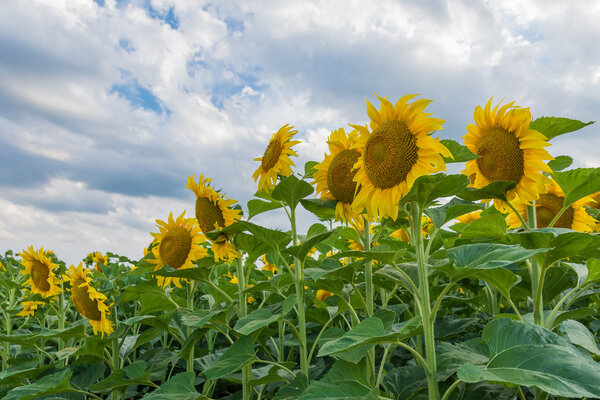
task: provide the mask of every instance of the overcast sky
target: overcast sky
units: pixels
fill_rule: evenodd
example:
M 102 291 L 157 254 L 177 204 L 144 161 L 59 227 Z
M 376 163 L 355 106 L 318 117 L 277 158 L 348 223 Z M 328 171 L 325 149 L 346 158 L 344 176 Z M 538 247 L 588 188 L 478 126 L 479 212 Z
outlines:
M 411 92 L 436 101 L 427 110 L 447 121 L 439 137 L 460 140 L 477 104 L 484 104 L 491 96 L 531 108 L 532 116 L 563 116 L 587 121 L 600 119 L 600 0 L 407 1 L 218 1 L 214 3 L 192 0 L 3 0 L 0 9 L 0 252 L 10 249 L 18 251 L 30 245 L 52 249 L 67 262 L 76 263 L 92 251 L 111 251 L 138 259 L 157 229 L 154 221 L 185 210 L 193 217 L 195 196 L 184 186 L 190 174 L 212 176 L 215 187 L 245 205 L 257 188 L 251 177 L 272 133 L 288 122 L 299 130 L 297 172 L 309 160 L 321 161 L 326 148 L 325 139 L 334 128 L 367 123 L 366 98 L 379 106 L 373 92 L 394 101 Z M 600 167 L 600 125 L 595 124 L 579 132 L 555 139 L 549 150 L 553 155 L 570 154 L 576 159 L 575 167 Z M 268 226 L 286 228 L 281 214 L 273 213 L 258 220 Z M 303 213 L 302 227 L 317 221 Z

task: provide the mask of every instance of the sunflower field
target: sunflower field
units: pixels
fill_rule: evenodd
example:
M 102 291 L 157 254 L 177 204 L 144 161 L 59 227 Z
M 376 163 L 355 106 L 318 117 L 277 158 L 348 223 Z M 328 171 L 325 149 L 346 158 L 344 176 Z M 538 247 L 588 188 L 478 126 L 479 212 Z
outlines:
M 510 103 L 475 107 L 473 122 L 467 125 L 463 144 L 437 136 L 445 121 L 425 111 L 431 101 L 407 94 L 394 104 L 382 97 L 378 109 L 367 100 L 368 126 L 352 125 L 332 131 L 324 159 L 297 169 L 293 162 L 296 130 L 288 124 L 274 133 L 253 175 L 258 190 L 244 209 L 203 175 L 190 175 L 186 186 L 196 195 L 194 214 L 180 211 L 159 218 L 141 260 L 93 251 L 80 264 L 67 266 L 50 250 L 32 247 L 0 256 L 1 348 L 0 397 L 8 400 L 31 399 L 277 399 L 418 399 L 443 400 L 600 398 L 600 349 L 595 338 L 600 328 L 600 168 L 572 168 L 569 155 L 551 155 L 547 150 L 552 139 L 593 124 L 566 118 L 542 117 L 532 120 L 529 109 Z M 256 215 L 282 209 L 289 218 L 289 231 L 273 229 L 254 223 Z M 297 232 L 297 212 L 300 206 L 315 216 L 307 232 Z M 457 163 L 463 174 L 445 174 L 448 163 Z

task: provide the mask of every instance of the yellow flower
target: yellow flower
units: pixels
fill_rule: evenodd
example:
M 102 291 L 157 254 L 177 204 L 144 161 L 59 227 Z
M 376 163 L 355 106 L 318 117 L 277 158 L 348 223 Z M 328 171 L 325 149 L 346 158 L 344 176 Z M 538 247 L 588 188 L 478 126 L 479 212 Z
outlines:
M 228 277 L 230 277 L 230 283 L 237 285 L 239 284 L 239 281 L 236 275 L 232 275 L 228 273 Z
M 330 154 L 326 154 L 323 161 L 315 166 L 316 171 L 313 176 L 315 180 L 312 184 L 316 184 L 316 192 L 323 198 L 337 200 L 335 215 L 335 220 L 347 222 L 352 221 L 356 224 L 360 223 L 358 214 L 352 208 L 352 203 L 354 199 L 357 185 L 353 180 L 356 172 L 354 165 L 361 154 L 358 148 L 358 133 L 354 131 L 347 135 L 343 127 L 332 132 L 327 142 L 329 148 Z
M 88 254 L 86 258 L 89 258 L 94 265 L 94 269 L 99 272 L 103 272 L 101 268 L 101 265 L 106 265 L 108 261 L 108 256 L 106 255 L 103 256 L 100 252 L 93 252 Z
M 589 196 L 591 200 L 587 202 L 586 206 L 592 209 L 600 210 L 600 192 L 598 192 L 594 194 Z M 600 231 L 600 215 L 595 218 L 597 218 L 595 231 Z
M 29 285 L 32 293 L 41 295 L 46 298 L 51 297 L 60 293 L 62 289 L 58 286 L 61 282 L 55 275 L 53 271 L 59 266 L 52 262 L 45 253 L 42 247 L 36 252 L 32 245 L 27 249 L 18 254 L 22 257 L 21 263 L 25 268 L 21 272 L 22 274 L 29 275 L 29 279 L 22 286 Z
M 113 325 L 108 317 L 110 314 L 110 307 L 104 303 L 107 299 L 105 295 L 95 290 L 90 284 L 92 279 L 90 270 L 85 269 L 80 262 L 76 268 L 73 264 L 68 271 L 66 277 L 71 286 L 70 290 L 73 302 L 78 311 L 81 315 L 89 320 L 95 335 L 100 331 L 102 338 L 104 334 L 111 334 L 114 330 Z
M 517 195 L 524 201 L 529 203 L 538 199 L 540 193 L 544 193 L 544 185 L 548 180 L 540 171 L 551 173 L 553 172 L 543 160 L 549 160 L 554 158 L 543 148 L 549 146 L 547 138 L 539 132 L 529 129 L 531 118 L 529 108 L 519 108 L 512 102 L 498 109 L 499 105 L 491 109 L 492 99 L 490 99 L 483 110 L 480 106 L 475 107 L 474 117 L 475 123 L 467 126 L 468 133 L 463 137 L 469 150 L 480 157 L 466 163 L 466 169 L 462 172 L 471 179 L 471 186 L 481 188 L 492 182 L 501 180 L 517 182 L 516 188 L 508 192 L 508 200 L 512 201 Z M 501 211 L 507 212 L 507 206 L 500 204 Z
M 16 315 L 24 317 L 32 316 L 37 309 L 39 305 L 45 305 L 45 303 L 41 301 L 23 301 L 21 304 L 24 308 Z
M 241 210 L 229 208 L 237 202 L 217 192 L 208 184 L 213 180 L 200 175 L 197 183 L 195 183 L 195 174 L 188 178 L 188 182 L 186 187 L 194 192 L 196 196 L 195 212 L 198 223 L 203 233 L 219 230 L 232 224 L 241 218 Z M 228 260 L 241 256 L 230 243 L 227 237 L 224 233 L 220 233 L 216 240 L 211 240 L 213 253 L 215 261 L 224 260 Z
M 290 155 L 295 156 L 299 155 L 290 148 L 301 141 L 292 141 L 291 138 L 299 131 L 293 130 L 293 126 L 286 124 L 273 134 L 271 139 L 262 157 L 253 160 L 262 162 L 261 164 L 253 174 L 254 181 L 260 178 L 258 186 L 258 191 L 271 192 L 275 186 L 278 175 L 285 176 L 291 175 L 292 171 L 291 166 L 295 166 L 289 157 Z
M 207 255 L 208 252 L 202 245 L 206 238 L 200 233 L 200 229 L 193 218 L 184 218 L 185 211 L 175 220 L 170 212 L 167 222 L 156 220 L 160 233 L 151 233 L 157 244 L 152 250 L 155 259 L 147 259 L 149 263 L 156 264 L 155 270 L 159 270 L 166 265 L 176 269 L 185 269 L 194 267 L 193 262 Z M 171 281 L 176 287 L 181 287 L 180 278 L 157 276 L 158 284 L 162 287 L 170 286 Z
M 232 275 L 229 271 L 226 276 L 231 279 L 228 281 L 233 284 L 238 285 L 239 283 L 239 281 L 236 275 Z M 250 295 L 246 298 L 247 303 L 251 304 L 255 302 L 256 300 L 256 298 Z M 247 287 L 252 287 L 255 285 L 251 284 L 248 284 Z
M 459 224 L 460 223 L 467 224 L 472 222 L 480 218 L 482 210 L 475 210 L 477 211 L 470 212 L 466 214 L 461 215 L 456 218 Z
M 248 296 L 247 299 L 247 303 L 249 304 L 253 304 L 256 300 L 256 298 L 252 296 Z
M 316 298 L 321 301 L 323 301 L 327 298 L 333 296 L 333 293 L 322 289 L 318 289 L 316 294 Z
M 432 100 L 420 99 L 408 104 L 416 95 L 408 95 L 403 97 L 394 105 L 384 98 L 378 97 L 381 103 L 381 110 L 377 111 L 373 105 L 367 101 L 367 113 L 371 119 L 370 124 L 371 131 L 365 126 L 354 126 L 360 134 L 359 144 L 363 153 L 354 166 L 359 169 L 353 179 L 360 187 L 352 206 L 358 213 L 366 209 L 368 215 L 374 218 L 390 217 L 395 220 L 398 214 L 398 204 L 402 197 L 407 194 L 418 177 L 447 169 L 441 155 L 452 157 L 448 149 L 440 143 L 439 138 L 433 138 L 428 134 L 442 128 L 443 119 L 430 118 L 430 114 L 423 111 Z
M 390 234 L 390 237 L 393 238 L 398 239 L 405 242 L 410 243 L 410 230 L 407 228 L 399 228 Z M 435 226 L 432 220 L 427 216 L 423 214 L 422 222 L 422 226 L 421 231 L 423 238 L 426 238 L 429 234 L 434 228 Z
M 270 273 L 276 274 L 278 270 L 276 265 L 272 263 L 268 262 L 265 255 L 264 254 L 261 258 L 261 259 L 264 263 L 262 270 L 265 271 L 272 272 Z
M 539 199 L 535 201 L 536 213 L 536 223 L 538 228 L 543 228 L 548 226 L 552 220 L 562 208 L 564 200 L 564 194 L 561 188 L 556 183 L 552 183 L 546 186 L 545 193 L 539 194 Z M 592 199 L 585 197 L 572 204 L 558 219 L 553 227 L 572 229 L 581 232 L 592 232 L 595 228 L 596 220 L 590 215 L 589 215 L 583 206 Z M 507 219 L 509 230 L 521 227 L 521 222 L 517 215 L 511 210 Z M 526 222 L 527 220 L 526 203 L 520 200 L 517 200 L 512 204 Z

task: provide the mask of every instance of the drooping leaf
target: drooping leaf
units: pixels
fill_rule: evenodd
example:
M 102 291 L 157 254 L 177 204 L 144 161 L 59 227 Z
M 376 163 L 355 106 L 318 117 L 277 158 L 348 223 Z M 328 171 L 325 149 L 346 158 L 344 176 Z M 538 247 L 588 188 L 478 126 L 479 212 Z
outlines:
M 506 222 L 504 217 L 500 212 L 494 211 L 496 212 L 491 212 L 486 215 L 481 215 L 481 217 L 473 221 L 465 227 L 461 234 L 461 238 L 467 240 L 487 240 L 495 238 L 501 238 L 506 234 L 507 228 Z
M 242 336 L 229 347 L 222 356 L 214 364 L 204 371 L 204 373 L 208 379 L 217 379 L 240 370 L 244 366 L 251 362 L 255 358 L 252 337 L 248 336 Z
M 0 384 L 20 384 L 23 380 L 25 378 L 32 380 L 36 379 L 38 375 L 39 375 L 52 366 L 50 365 L 39 365 L 37 361 L 29 361 L 31 362 L 26 362 L 9 367 L 0 371 Z
M 434 175 L 425 175 L 417 178 L 408 194 L 402 200 L 402 202 L 416 202 L 423 209 L 436 200 L 440 198 L 452 196 L 462 192 L 467 186 L 469 182 L 468 178 L 463 175 L 447 175 L 443 173 L 439 173 Z
M 479 156 L 471 152 L 466 146 L 459 143 L 453 140 L 448 139 L 444 139 L 439 141 L 453 154 L 453 158 L 443 157 L 445 163 L 449 163 L 464 162 L 479 158 Z
M 282 203 L 278 201 L 277 202 L 258 200 L 260 199 L 252 199 L 247 202 L 248 214 L 248 220 L 252 219 L 251 218 L 264 212 L 276 209 L 283 207 Z
M 172 377 L 166 382 L 152 392 L 145 395 L 142 399 L 151 400 L 199 400 L 200 394 L 196 389 L 194 383 L 195 377 L 195 373 L 191 372 L 182 372 Z
M 55 394 L 68 392 L 73 390 L 70 384 L 70 381 L 72 373 L 72 369 L 64 369 L 56 373 L 44 377 L 36 382 L 15 388 L 9 391 L 2 399 L 11 400 L 24 400 L 40 398 Z
M 565 195 L 563 207 L 568 207 L 576 201 L 584 197 L 599 191 L 600 185 L 600 168 L 579 168 L 566 171 L 552 173 L 552 178 L 556 181 L 563 191 Z
M 552 239 L 550 244 L 553 248 L 547 253 L 544 262 L 544 267 L 548 267 L 557 261 L 567 258 L 567 257 L 593 255 L 598 254 L 600 247 L 600 236 L 591 235 L 578 232 L 569 232 L 557 236 Z
M 279 250 L 287 245 L 291 240 L 290 235 L 284 232 L 276 230 L 268 229 L 258 225 L 245 221 L 240 221 L 236 223 L 244 230 L 248 231 L 260 241 L 261 241 L 268 245 L 271 249 L 275 251 Z
M 600 351 L 596 342 L 594 335 L 580 322 L 572 320 L 568 320 L 560 323 L 560 331 L 564 333 L 572 343 L 581 347 L 596 355 L 600 355 Z
M 555 159 L 548 162 L 548 165 L 554 172 L 561 171 L 567 168 L 573 163 L 573 159 L 569 156 L 563 155 L 553 158 Z
M 539 117 L 531 122 L 529 129 L 536 130 L 543 134 L 549 140 L 557 136 L 567 133 L 573 132 L 583 128 L 584 127 L 592 124 L 596 121 L 584 122 L 568 118 L 558 117 Z
M 181 308 L 177 311 L 180 316 L 182 322 L 186 326 L 187 326 L 199 329 L 203 328 L 212 318 L 221 313 L 221 310 L 208 310 L 204 309 L 191 311 L 191 310 Z
M 269 310 L 265 308 L 261 308 L 253 311 L 247 315 L 240 318 L 236 323 L 234 327 L 235 331 L 243 335 L 248 335 L 278 320 L 281 316 L 281 314 L 272 314 Z
M 516 187 L 516 183 L 511 181 L 496 181 L 491 183 L 480 189 L 468 188 L 456 195 L 464 200 L 473 201 L 488 199 L 497 199 L 501 200 L 506 201 L 506 193 Z
M 488 269 L 506 267 L 512 264 L 520 262 L 537 254 L 546 252 L 550 249 L 532 249 L 528 250 L 516 245 L 508 245 L 493 243 L 479 243 L 475 244 L 469 244 L 455 247 L 447 251 L 447 257 L 454 261 L 455 266 L 461 268 Z
M 309 179 L 313 177 L 314 172 L 316 172 L 316 168 L 315 168 L 319 163 L 315 161 L 309 161 L 305 163 L 304 168 L 304 179 Z
M 273 198 L 284 202 L 294 210 L 302 198 L 303 199 L 313 193 L 314 189 L 309 183 L 303 180 L 299 180 L 295 175 L 290 175 L 276 185 L 271 194 Z
M 335 218 L 335 212 L 337 201 L 332 199 L 302 199 L 300 202 L 305 209 L 310 212 L 316 216 L 321 220 L 330 220 Z
M 460 216 L 470 212 L 483 209 L 485 207 L 483 204 L 466 201 L 456 198 L 454 198 L 444 205 L 439 207 L 431 208 L 425 210 L 426 214 L 431 218 L 435 226 L 439 228 L 448 222 Z
M 150 376 L 151 370 L 147 368 L 146 362 L 139 360 L 128 365 L 122 369 L 115 370 L 106 378 L 90 386 L 89 389 L 92 392 L 109 392 L 115 389 L 126 388 L 132 385 L 136 385 L 153 386 Z

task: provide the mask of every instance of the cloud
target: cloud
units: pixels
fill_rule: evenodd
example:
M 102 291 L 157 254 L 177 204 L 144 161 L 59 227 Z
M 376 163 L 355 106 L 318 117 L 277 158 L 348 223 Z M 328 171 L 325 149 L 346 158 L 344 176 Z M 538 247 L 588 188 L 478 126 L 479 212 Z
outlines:
M 169 212 L 193 211 L 193 194 L 184 186 L 189 174 L 202 174 L 214 178 L 214 185 L 244 205 L 257 188 L 250 176 L 257 166 L 252 159 L 261 156 L 272 133 L 288 122 L 299 130 L 297 171 L 303 172 L 304 161 L 321 159 L 326 149 L 324 141 L 332 129 L 367 123 L 365 98 L 378 105 L 374 92 L 393 101 L 407 93 L 419 93 L 435 101 L 427 110 L 446 120 L 441 137 L 460 140 L 477 104 L 484 104 L 490 97 L 531 107 L 533 116 L 554 115 L 594 121 L 600 108 L 600 53 L 596 52 L 600 7 L 594 0 L 572 4 L 555 0 L 547 2 L 386 1 L 369 4 L 358 1 L 280 2 L 247 1 L 195 2 L 175 0 L 84 0 L 76 2 L 55 2 L 7 0 L 0 21 L 0 201 L 0 238 L 3 248 L 19 249 L 34 243 L 54 247 L 59 255 L 73 261 L 95 249 L 140 255 L 157 218 L 165 219 Z M 598 128 L 594 125 L 579 133 L 558 137 L 550 149 L 552 154 L 573 154 L 578 166 L 598 166 Z M 286 229 L 284 214 L 263 215 L 264 223 Z M 302 213 L 305 228 L 316 220 Z

